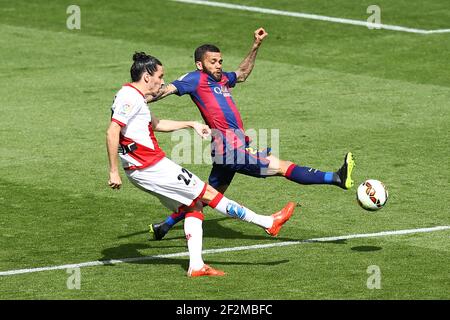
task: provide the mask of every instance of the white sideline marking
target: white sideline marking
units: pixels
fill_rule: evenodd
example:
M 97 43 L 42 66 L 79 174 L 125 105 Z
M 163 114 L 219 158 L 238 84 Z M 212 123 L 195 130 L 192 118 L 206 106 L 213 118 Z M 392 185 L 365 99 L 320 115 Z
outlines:
M 171 0 L 171 1 L 183 3 L 202 5 L 247 11 L 269 14 L 287 16 L 308 19 L 332 22 L 337 23 L 355 25 L 367 27 L 379 28 L 389 30 L 421 34 L 444 33 L 450 32 L 450 29 L 427 30 L 410 28 L 399 26 L 382 24 L 370 23 L 366 21 L 332 17 L 306 13 L 286 11 L 257 7 L 210 1 L 198 0 Z
M 245 246 L 228 248 L 204 250 L 201 252 L 204 254 L 210 254 L 226 252 L 250 250 L 260 249 L 284 246 L 296 245 L 305 243 L 324 242 L 361 238 L 380 237 L 392 235 L 400 235 L 431 232 L 450 229 L 450 226 L 436 226 L 436 227 L 390 231 L 385 231 L 376 233 L 348 235 L 331 237 L 317 238 L 295 241 L 282 242 L 258 245 Z M 189 252 L 180 252 L 178 253 L 130 258 L 117 259 L 101 261 L 95 261 L 73 264 L 25 269 L 12 270 L 0 272 L 0 276 L 6 276 L 29 273 L 74 268 L 108 265 L 113 265 L 123 263 L 149 260 L 188 256 Z

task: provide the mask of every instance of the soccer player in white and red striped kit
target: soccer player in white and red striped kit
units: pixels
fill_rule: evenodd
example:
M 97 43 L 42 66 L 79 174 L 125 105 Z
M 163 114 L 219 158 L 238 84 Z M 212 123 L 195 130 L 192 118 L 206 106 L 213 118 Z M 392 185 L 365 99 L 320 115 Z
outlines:
M 252 223 L 262 227 L 270 236 L 276 236 L 285 222 L 289 220 L 296 205 L 291 201 L 280 211 L 270 216 L 260 215 L 245 207 L 225 197 L 211 186 L 205 183 L 195 175 L 167 158 L 155 138 L 154 131 L 168 132 L 191 127 L 201 136 L 205 138 L 211 133 L 208 126 L 197 122 L 189 121 L 181 121 L 161 120 L 152 115 L 146 102 L 146 96 L 156 96 L 164 83 L 163 76 L 163 66 L 159 60 L 142 52 L 133 54 L 134 61 L 130 71 L 132 82 L 125 84 L 118 92 L 113 102 L 111 122 L 107 131 L 107 148 L 109 163 L 109 186 L 114 189 L 119 189 L 122 183 L 118 168 L 117 149 L 127 177 L 138 188 L 159 198 L 162 204 L 171 210 L 187 212 L 184 227 L 190 258 L 188 276 L 192 277 L 201 276 L 223 276 L 225 272 L 212 268 L 204 263 L 202 257 L 202 239 L 203 203 L 207 204 L 224 215 Z

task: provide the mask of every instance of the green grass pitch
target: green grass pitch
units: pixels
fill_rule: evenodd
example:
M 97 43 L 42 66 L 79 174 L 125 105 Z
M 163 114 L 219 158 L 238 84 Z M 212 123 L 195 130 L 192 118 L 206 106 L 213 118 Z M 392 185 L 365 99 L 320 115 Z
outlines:
M 450 225 L 449 185 L 450 125 L 449 33 L 423 35 L 256 13 L 184 4 L 163 0 L 141 1 L 76 1 L 81 10 L 81 30 L 66 29 L 68 1 L 0 1 L 0 138 L 0 271 L 185 252 L 186 246 L 181 223 L 161 242 L 148 241 L 147 224 L 162 220 L 168 212 L 158 201 L 132 186 L 125 178 L 122 190 L 114 191 L 107 187 L 108 172 L 105 139 L 112 99 L 122 84 L 128 81 L 132 53 L 138 49 L 159 57 L 165 66 L 166 82 L 194 69 L 192 54 L 196 46 L 209 42 L 217 44 L 223 52 L 225 70 L 234 71 L 251 46 L 253 30 L 262 25 L 270 33 L 259 52 L 255 68 L 248 80 L 232 91 L 247 129 L 280 129 L 280 157 L 323 170 L 337 170 L 349 149 L 356 156 L 355 184 L 371 177 L 386 183 L 391 196 L 386 207 L 377 213 L 367 213 L 356 205 L 355 192 L 324 186 L 300 186 L 281 178 L 258 179 L 237 175 L 226 195 L 265 215 L 275 212 L 289 200 L 302 203 L 276 240 L 268 237 L 258 227 L 222 217 L 208 208 L 204 224 L 204 249 L 218 249 L 335 236 Z M 336 241 L 205 255 L 206 262 L 227 272 L 227 277 L 187 279 L 187 256 L 81 268 L 81 289 L 67 289 L 67 270 L 44 271 L 0 277 L 0 299 L 306 299 L 449 299 L 450 231 Z M 429 30 L 450 28 L 448 1 L 381 1 L 377 2 L 381 9 L 382 23 Z M 312 1 L 226 0 L 233 3 L 361 20 L 367 20 L 370 2 L 346 1 Z M 188 97 L 171 97 L 150 106 L 157 117 L 182 120 L 202 119 Z M 379 266 L 381 288 L 368 290 L 368 266 Z M 208 164 L 184 165 L 206 181 L 210 168 Z M 174 145 L 169 133 L 156 135 L 169 156 Z

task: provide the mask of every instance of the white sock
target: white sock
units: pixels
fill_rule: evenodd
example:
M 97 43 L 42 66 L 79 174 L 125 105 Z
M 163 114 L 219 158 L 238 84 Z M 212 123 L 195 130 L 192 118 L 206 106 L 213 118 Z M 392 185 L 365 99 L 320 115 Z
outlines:
M 186 236 L 189 254 L 190 258 L 189 269 L 192 270 L 199 270 L 203 267 L 204 263 L 202 257 L 202 237 L 203 233 L 202 226 L 202 220 L 196 217 L 186 217 L 184 224 L 184 231 Z
M 223 196 L 223 197 L 218 203 L 214 209 L 218 211 L 223 214 L 233 218 L 237 218 L 247 222 L 255 224 L 264 228 L 270 228 L 273 223 L 273 218 L 270 216 L 261 215 L 257 214 L 251 210 Z

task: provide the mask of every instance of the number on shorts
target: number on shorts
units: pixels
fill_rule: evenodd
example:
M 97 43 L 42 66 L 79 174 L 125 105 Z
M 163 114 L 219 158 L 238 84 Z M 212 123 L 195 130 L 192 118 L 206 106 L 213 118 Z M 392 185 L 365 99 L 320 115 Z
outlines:
M 184 168 L 183 167 L 181 171 L 186 174 L 187 174 L 188 178 L 182 174 L 179 174 L 178 176 L 178 180 L 183 180 L 187 186 L 188 185 L 189 185 L 191 181 L 192 176 L 193 176 L 189 171 Z

